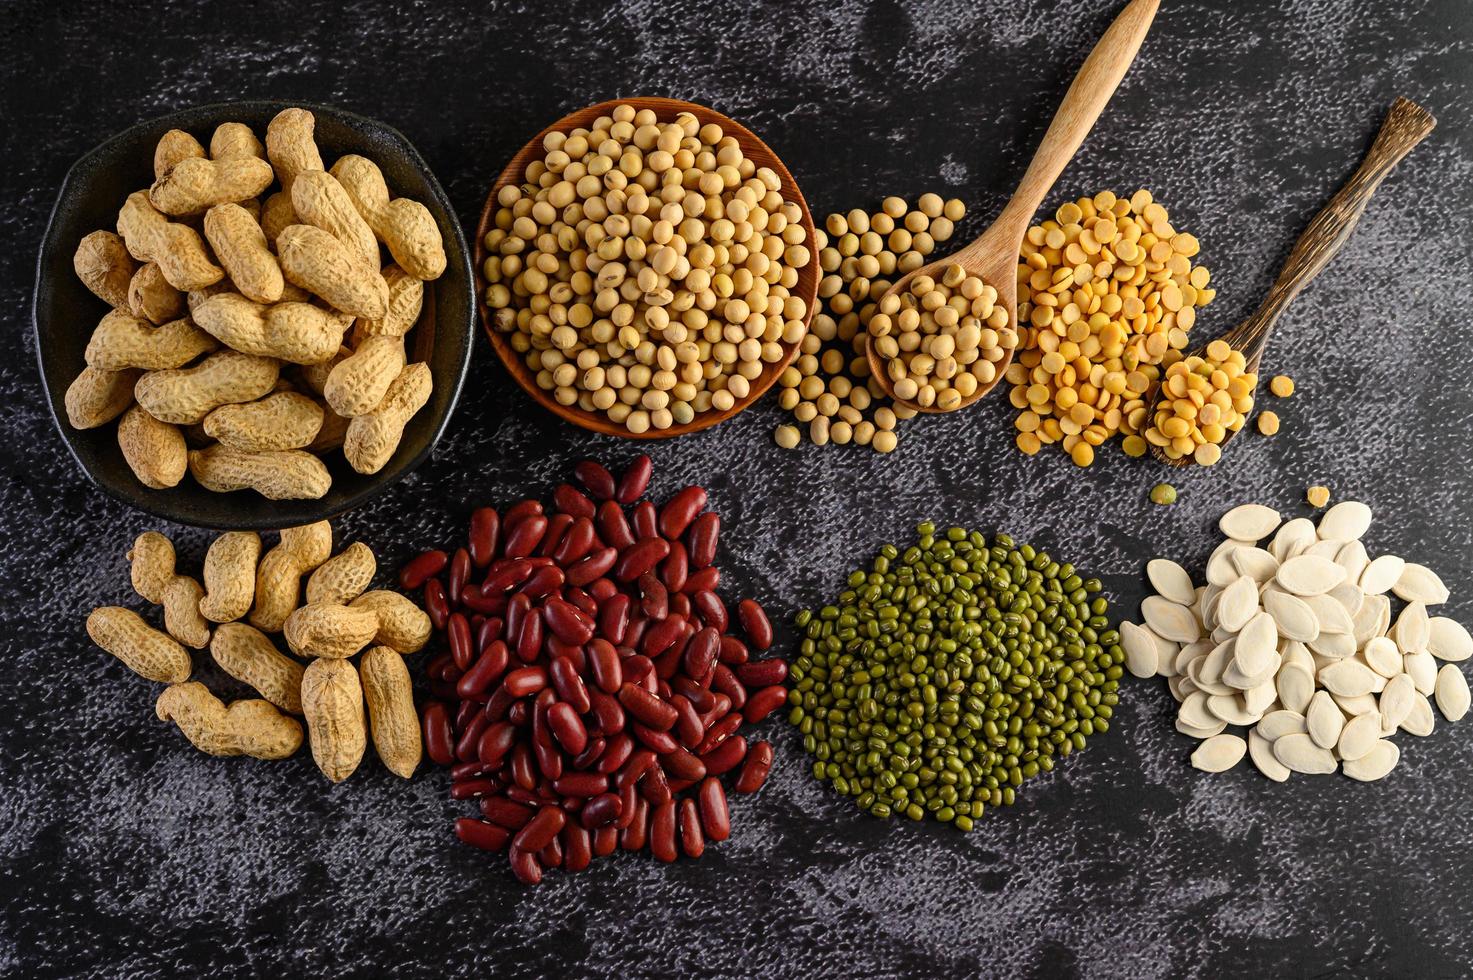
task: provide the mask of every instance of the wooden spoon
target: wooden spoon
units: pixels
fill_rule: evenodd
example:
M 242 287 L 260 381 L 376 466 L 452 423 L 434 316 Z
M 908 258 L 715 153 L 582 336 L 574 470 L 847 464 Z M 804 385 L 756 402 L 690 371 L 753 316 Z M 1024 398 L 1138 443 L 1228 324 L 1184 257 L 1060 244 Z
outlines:
M 1244 355 L 1248 372 L 1257 374 L 1271 330 L 1291 301 L 1320 273 L 1350 237 L 1374 192 L 1394 167 L 1433 130 L 1437 121 L 1427 110 L 1405 98 L 1398 98 L 1390 109 L 1374 141 L 1359 167 L 1306 227 L 1287 258 L 1276 281 L 1255 313 L 1220 338 Z M 1160 446 L 1151 445 L 1153 457 L 1174 466 L 1195 465 L 1191 456 L 1171 460 Z M 1147 419 L 1154 419 L 1161 392 L 1159 387 L 1148 409 Z M 1238 432 L 1228 431 L 1221 445 L 1225 445 Z
M 1098 118 L 1132 62 L 1156 14 L 1160 0 L 1131 0 L 1097 43 L 1070 86 L 1017 189 L 992 225 L 976 240 L 951 255 L 915 269 L 895 282 L 884 296 L 906 290 L 912 277 L 925 274 L 939 280 L 944 269 L 955 262 L 997 290 L 997 303 L 1007 310 L 1009 326 L 1017 330 L 1017 270 L 1021 245 L 1032 217 Z M 898 404 L 923 413 L 940 413 L 946 410 L 896 398 L 884 358 L 867 342 L 866 355 L 871 370 L 884 392 Z M 969 406 L 990 392 L 1000 381 L 1014 353 L 1009 349 L 997 363 L 994 381 L 978 389 L 951 412 Z

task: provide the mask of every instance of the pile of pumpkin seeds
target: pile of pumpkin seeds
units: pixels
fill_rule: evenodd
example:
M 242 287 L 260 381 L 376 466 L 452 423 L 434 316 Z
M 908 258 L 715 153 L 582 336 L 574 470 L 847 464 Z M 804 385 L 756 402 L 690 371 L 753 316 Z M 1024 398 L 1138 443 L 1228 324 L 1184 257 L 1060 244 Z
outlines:
M 790 720 L 800 731 L 815 774 L 874 816 L 931 817 L 969 831 L 988 806 L 1012 805 L 1018 787 L 1109 728 L 1125 657 L 1098 580 L 1083 578 L 1072 566 L 1000 533 L 989 542 L 982 533 L 955 527 L 940 532 L 929 522 L 918 525 L 918 542 L 904 550 L 885 544 L 868 569 L 854 570 L 834 604 L 797 615 L 802 645 L 791 667 Z

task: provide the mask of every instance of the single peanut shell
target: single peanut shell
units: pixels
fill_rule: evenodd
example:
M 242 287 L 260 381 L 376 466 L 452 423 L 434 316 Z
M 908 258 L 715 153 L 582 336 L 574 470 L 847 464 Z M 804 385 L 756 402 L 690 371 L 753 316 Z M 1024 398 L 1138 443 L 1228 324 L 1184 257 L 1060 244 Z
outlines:
M 265 152 L 262 144 L 248 125 L 237 122 L 227 122 L 219 125 L 212 134 L 209 147 L 209 155 L 216 160 L 250 158 L 265 159 Z
M 359 670 L 375 747 L 380 758 L 390 771 L 406 779 L 411 778 L 422 757 L 421 727 L 414 705 L 410 675 L 401 655 L 387 646 L 375 646 L 366 651 L 360 659 Z
M 103 317 L 93 332 L 84 353 L 85 360 L 92 367 L 109 371 L 137 368 L 150 371 L 176 369 L 219 346 L 213 337 L 198 328 L 186 317 L 156 327 L 146 320 L 120 310 L 113 310 Z
M 224 277 L 224 270 L 212 261 L 198 232 L 184 224 L 170 221 L 153 206 L 145 192 L 133 192 L 126 200 L 118 216 L 117 230 L 131 255 L 138 261 L 156 261 L 169 285 L 184 292 L 202 289 L 219 281 Z
M 361 596 L 372 580 L 377 570 L 375 558 L 371 549 L 363 542 L 356 542 L 312 571 L 306 587 L 306 599 L 309 604 L 322 602 L 346 604 Z
M 130 577 L 134 590 L 147 601 L 157 604 L 162 602 L 165 589 L 176 576 L 175 568 L 176 556 L 174 545 L 168 537 L 158 531 L 147 531 L 139 535 L 126 556 L 130 563 Z
M 272 183 L 272 167 L 264 160 L 252 157 L 217 160 L 190 158 L 178 162 L 161 178 L 157 179 L 148 192 L 149 201 L 158 211 L 175 216 L 186 216 L 199 214 L 216 205 L 244 201 L 258 196 Z
M 233 678 L 247 684 L 281 710 L 294 714 L 302 714 L 301 695 L 303 665 L 279 651 L 269 637 L 254 627 L 237 622 L 219 625 L 209 645 L 212 656 L 222 669 Z
M 323 420 L 323 409 L 310 397 L 289 390 L 269 395 L 255 402 L 223 406 L 212 411 L 203 421 L 204 432 L 226 446 L 246 452 L 272 451 L 304 448 L 315 439 Z
M 89 615 L 86 626 L 89 636 L 100 647 L 115 656 L 136 673 L 150 680 L 166 683 L 178 683 L 187 679 L 191 671 L 191 661 L 188 652 L 173 638 L 149 626 L 138 614 L 121 607 L 99 607 Z
M 259 303 L 275 303 L 281 299 L 284 281 L 280 268 L 256 219 L 237 203 L 213 205 L 205 214 L 204 223 L 205 236 L 235 287 L 244 297 Z
M 382 274 L 389 287 L 389 307 L 387 315 L 381 319 L 362 318 L 355 322 L 355 333 L 363 337 L 377 335 L 402 337 L 416 325 L 422 310 L 424 294 L 424 282 L 410 275 L 395 263 L 383 267 Z
M 351 321 L 351 317 L 306 303 L 282 302 L 267 306 L 233 293 L 225 293 L 203 300 L 194 311 L 195 320 L 203 330 L 227 346 L 239 352 L 274 358 L 297 364 L 316 364 L 333 358 L 341 348 L 343 335 Z
M 165 589 L 162 598 L 166 632 L 183 645 L 196 649 L 203 649 L 210 641 L 210 623 L 199 613 L 199 602 L 205 592 L 199 582 L 190 576 L 176 575 Z
M 74 269 L 78 277 L 89 290 L 116 309 L 127 309 L 129 284 L 136 269 L 136 264 L 119 236 L 109 231 L 99 230 L 84 236 L 79 243 L 73 259 Z
M 403 654 L 415 653 L 424 647 L 431 635 L 432 624 L 427 614 L 405 595 L 389 590 L 373 590 L 365 593 L 350 603 L 351 608 L 371 610 L 377 615 L 379 626 L 373 640 L 376 644 L 385 645 Z
M 315 660 L 305 669 L 302 686 L 302 704 L 314 760 L 330 782 L 339 782 L 351 775 L 361 761 L 367 742 L 362 689 L 357 670 L 347 660 Z
M 128 296 L 128 309 L 135 316 L 157 325 L 180 317 L 186 309 L 185 295 L 168 283 L 160 266 L 152 261 L 140 266 L 130 281 Z
M 293 208 L 289 193 L 281 190 L 266 197 L 261 207 L 259 223 L 265 237 L 274 251 L 281 233 L 286 227 L 303 223 Z
M 260 556 L 261 544 L 259 535 L 254 532 L 237 531 L 220 534 L 208 547 L 203 566 L 203 576 L 206 593 L 199 603 L 201 614 L 213 622 L 224 623 L 240 619 L 249 611 L 254 594 L 257 562 Z
M 381 405 L 371 413 L 353 418 L 348 428 L 343 449 L 344 455 L 355 471 L 364 474 L 377 473 L 388 462 L 399 445 L 405 425 L 427 402 L 432 390 L 432 378 L 428 366 L 422 362 L 406 366 L 390 387 Z
M 436 279 L 445 271 L 447 261 L 442 236 L 433 216 L 423 204 L 406 198 L 391 199 L 381 171 L 371 160 L 352 154 L 339 158 L 330 171 L 340 182 L 377 237 L 389 250 L 396 263 L 411 275 L 423 280 Z
M 245 354 L 232 350 L 213 353 L 195 366 L 169 370 L 150 371 L 138 379 L 133 392 L 139 404 L 160 421 L 186 425 L 198 422 L 220 405 L 254 401 L 270 392 L 278 378 L 279 365 L 276 359 Z
M 340 242 L 366 265 L 376 270 L 380 267 L 379 245 L 374 233 L 355 207 L 351 199 L 335 177 L 321 170 L 300 173 L 291 186 L 292 207 L 303 223 L 326 231 Z
M 187 469 L 187 448 L 183 434 L 178 427 L 157 420 L 136 404 L 125 413 L 119 423 L 117 433 L 119 445 L 125 460 L 138 480 L 151 489 L 164 489 L 178 485 Z
M 188 159 L 204 158 L 205 150 L 194 136 L 182 130 L 172 129 L 163 135 L 156 146 L 153 157 L 153 170 L 156 180 L 161 179 L 179 163 Z
M 314 455 L 298 450 L 247 453 L 218 444 L 199 450 L 191 450 L 189 458 L 190 473 L 201 486 L 216 492 L 228 492 L 250 488 L 268 499 L 320 499 L 331 487 L 331 476 L 323 463 Z
M 324 170 L 324 164 L 314 140 L 315 119 L 310 111 L 298 108 L 289 108 L 279 113 L 268 124 L 265 143 L 267 155 L 283 190 L 289 193 L 297 176 L 303 172 Z
M 352 607 L 334 603 L 310 603 L 293 611 L 286 621 L 284 631 L 289 647 L 295 654 L 328 659 L 345 659 L 359 652 L 374 639 L 379 627 L 377 613 L 370 608 Z
M 110 371 L 87 366 L 74 380 L 64 395 L 64 405 L 70 426 L 79 429 L 89 429 L 103 425 L 124 412 L 134 402 L 134 389 L 141 372 L 134 370 Z
M 287 227 L 280 233 L 276 244 L 283 273 L 290 282 L 316 295 L 333 308 L 356 317 L 382 318 L 388 310 L 388 287 L 376 265 L 367 265 L 337 238 L 315 226 L 299 224 Z
M 161 693 L 156 703 L 156 715 L 162 721 L 173 721 L 194 746 L 205 753 L 216 756 L 244 755 L 261 759 L 272 760 L 290 757 L 300 748 L 303 736 L 300 722 L 281 713 L 267 701 L 255 699 L 233 702 L 227 707 L 200 682 L 173 684 Z
M 391 385 L 405 367 L 405 353 L 402 338 L 391 336 L 372 336 L 364 339 L 361 345 L 349 356 L 340 361 L 329 374 L 323 389 L 323 396 L 335 413 L 350 418 L 371 413 L 381 404 Z
M 263 558 L 257 571 L 255 604 L 250 615 L 250 622 L 258 628 L 270 632 L 280 632 L 289 616 L 298 606 L 301 577 L 328 560 L 332 552 L 332 532 L 330 522 L 324 521 L 283 529 L 278 543 Z

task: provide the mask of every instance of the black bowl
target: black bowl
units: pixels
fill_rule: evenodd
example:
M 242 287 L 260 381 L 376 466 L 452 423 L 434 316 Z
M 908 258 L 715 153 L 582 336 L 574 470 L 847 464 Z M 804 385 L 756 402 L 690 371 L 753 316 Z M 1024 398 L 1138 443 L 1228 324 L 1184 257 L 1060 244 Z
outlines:
M 314 522 L 355 507 L 402 478 L 427 458 L 447 425 L 465 380 L 475 328 L 474 291 L 467 246 L 450 202 L 423 159 L 403 134 L 378 121 L 326 106 L 272 101 L 248 101 L 191 108 L 135 125 L 94 148 L 74 164 L 64 180 L 41 247 L 32 315 L 39 363 L 52 416 L 68 448 L 86 475 L 107 493 L 139 509 L 177 523 L 216 528 L 269 529 Z M 128 194 L 152 184 L 152 155 L 158 139 L 171 128 L 186 130 L 207 144 L 214 127 L 229 120 L 247 123 L 263 138 L 267 122 L 284 108 L 305 107 L 316 116 L 315 137 L 327 164 L 347 152 L 363 155 L 380 165 L 392 193 L 421 201 L 435 217 L 443 237 L 448 261 L 444 275 L 426 285 L 424 314 L 410 337 L 410 361 L 428 361 L 435 382 L 429 403 L 407 424 L 399 450 L 381 471 L 371 475 L 356 474 L 337 451 L 323 456 L 333 479 L 331 488 L 322 499 L 269 501 L 250 490 L 219 494 L 202 488 L 187 475 L 177 487 L 154 491 L 137 480 L 121 454 L 114 422 L 89 430 L 74 430 L 67 421 L 63 400 L 66 389 L 85 366 L 83 353 L 92 331 L 109 308 L 77 279 L 71 263 L 78 240 L 96 229 L 114 230 L 117 214 Z

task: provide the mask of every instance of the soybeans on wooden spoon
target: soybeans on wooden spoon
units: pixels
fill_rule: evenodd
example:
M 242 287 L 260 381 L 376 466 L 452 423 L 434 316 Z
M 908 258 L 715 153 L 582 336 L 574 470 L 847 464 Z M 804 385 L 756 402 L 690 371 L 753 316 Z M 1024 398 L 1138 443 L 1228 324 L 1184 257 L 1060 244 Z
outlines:
M 1017 314 L 1017 265 L 1021 243 L 1035 212 L 1098 118 L 1132 62 L 1155 16 L 1160 0 L 1131 0 L 1097 43 L 1075 77 L 1016 190 L 993 224 L 975 241 L 947 257 L 922 266 L 899 279 L 879 301 L 882 314 L 898 319 L 902 312 L 887 313 L 887 307 L 898 307 L 919 276 L 965 295 L 978 289 L 973 279 L 980 279 L 995 296 L 992 305 L 1006 313 L 1006 322 L 999 330 L 995 322 L 982 328 L 1013 332 L 1015 342 L 993 363 L 995 370 L 990 380 L 979 379 L 975 389 L 942 407 L 940 396 L 929 405 L 896 393 L 896 381 L 889 373 L 889 364 L 896 358 L 882 355 L 873 330 L 866 346 L 866 358 L 882 389 L 897 403 L 919 412 L 940 413 L 967 407 L 991 391 L 1001 379 L 1016 346 Z M 916 297 L 919 305 L 925 307 L 924 297 Z
M 1242 371 L 1256 376 L 1271 332 L 1280 316 L 1301 290 L 1321 272 L 1349 238 L 1377 188 L 1394 167 L 1433 130 L 1437 121 L 1427 110 L 1405 98 L 1396 99 L 1360 166 L 1307 226 L 1292 249 L 1271 289 L 1254 314 L 1195 355 L 1217 361 L 1209 351 L 1224 343 L 1228 350 L 1242 355 Z M 1194 451 L 1173 456 L 1161 442 L 1162 424 L 1182 415 L 1172 407 L 1188 393 L 1170 391 L 1171 373 L 1169 369 L 1150 406 L 1148 416 L 1154 421 L 1145 433 L 1155 459 L 1176 466 L 1216 462 L 1222 448 L 1242 428 L 1224 428 L 1220 441 L 1198 444 L 1198 451 L 1214 444 L 1218 450 L 1200 461 Z M 1187 400 L 1193 414 L 1202 407 Z M 1192 358 L 1182 362 L 1191 371 Z M 1200 367 L 1211 374 L 1210 363 Z M 1196 427 L 1188 422 L 1188 433 Z

